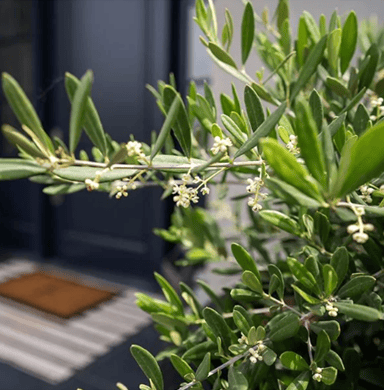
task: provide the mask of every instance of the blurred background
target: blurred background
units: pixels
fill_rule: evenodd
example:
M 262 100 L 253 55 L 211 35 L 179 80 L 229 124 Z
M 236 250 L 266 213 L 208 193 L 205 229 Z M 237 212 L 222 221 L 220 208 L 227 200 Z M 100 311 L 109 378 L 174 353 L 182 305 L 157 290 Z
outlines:
M 194 0 L 0 0 L 0 71 L 10 73 L 20 84 L 34 105 L 47 132 L 68 142 L 68 128 L 70 107 L 64 86 L 64 74 L 67 70 L 79 78 L 89 69 L 93 70 L 95 78 L 92 96 L 106 132 L 119 142 L 127 142 L 131 133 L 140 141 L 149 142 L 151 131 L 160 129 L 163 119 L 152 96 L 145 88 L 146 83 L 156 86 L 158 80 L 168 81 L 170 71 L 175 74 L 178 89 L 184 96 L 190 79 L 194 79 L 201 92 L 205 80 L 211 85 L 217 101 L 221 92 L 231 94 L 231 81 L 235 83 L 241 97 L 244 86 L 212 64 L 199 40 L 200 30 L 193 22 Z M 0 262 L 19 257 L 78 270 L 135 288 L 151 291 L 155 288 L 153 272 L 164 269 L 163 258 L 171 248 L 152 233 L 153 227 L 167 227 L 173 206 L 172 201 L 160 201 L 161 190 L 150 188 L 130 192 L 128 200 L 109 199 L 106 194 L 81 192 L 68 196 L 49 197 L 43 193 L 40 185 L 23 180 L 12 182 L 0 182 Z M 115 388 L 113 384 L 119 381 L 134 387 L 142 380 L 127 350 L 132 342 L 150 345 L 152 350 L 161 348 L 152 329 L 135 333 L 116 350 L 112 350 L 102 362 L 92 366 L 79 377 L 54 385 L 45 383 L 44 378 L 36 379 L 28 369 L 23 374 L 17 362 L 11 367 L 1 355 L 0 389 L 12 390 L 24 385 L 26 389 L 74 389 L 82 384 L 85 390 Z M 384 2 L 380 0 L 324 0 L 320 1 L 291 0 L 291 24 L 295 33 L 295 26 L 304 8 L 318 19 L 322 12 L 328 19 L 336 7 L 340 16 L 354 8 L 360 20 L 372 15 L 384 15 Z M 239 33 L 243 9 L 242 0 L 215 0 L 220 28 L 224 23 L 224 11 L 227 7 L 232 13 L 236 29 L 231 52 L 236 60 L 240 60 Z M 7 123 L 20 128 L 4 97 L 0 91 L 0 112 L 1 124 Z M 252 0 L 255 10 L 259 15 L 267 4 L 272 16 L 278 0 Z M 2 138 L 0 145 L 0 157 L 14 157 L 18 152 Z M 248 60 L 247 71 L 252 75 L 263 66 L 255 54 Z M 91 154 L 91 144 L 84 136 L 78 146 Z M 223 223 L 225 234 L 230 235 L 230 224 Z M 0 309 L 0 343 L 1 337 L 2 313 Z M 215 201 L 214 192 L 209 198 L 208 203 Z

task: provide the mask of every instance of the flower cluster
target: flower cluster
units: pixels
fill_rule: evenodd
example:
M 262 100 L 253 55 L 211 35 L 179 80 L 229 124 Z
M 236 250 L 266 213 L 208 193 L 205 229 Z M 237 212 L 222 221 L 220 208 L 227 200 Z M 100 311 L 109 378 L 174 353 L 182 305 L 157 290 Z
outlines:
M 352 235 L 353 238 L 356 242 L 361 244 L 366 242 L 369 238 L 368 234 L 365 233 L 365 231 L 372 231 L 374 230 L 374 226 L 372 224 L 368 223 L 369 224 L 364 224 L 361 217 L 365 214 L 365 211 L 363 207 L 357 207 L 354 211 L 358 218 L 358 222 L 355 224 L 349 225 L 347 228 L 347 232 Z
M 374 189 L 367 186 L 368 185 L 364 185 L 359 188 L 361 193 L 361 199 L 367 203 L 372 203 L 372 199 L 371 195 L 374 191 Z
M 314 378 L 312 379 L 318 382 L 321 382 L 322 381 L 322 377 L 321 372 L 322 374 L 322 368 L 316 368 L 315 373 L 312 378 Z
M 259 177 L 255 177 L 252 181 L 252 179 L 246 179 L 249 184 L 246 188 L 247 192 L 255 195 L 253 197 L 249 197 L 248 204 L 248 205 L 253 208 L 251 209 L 256 212 L 261 210 L 263 208 L 262 207 L 259 203 L 260 200 L 264 200 L 267 196 L 267 194 L 263 193 L 260 192 L 261 187 L 264 185 L 264 181 Z
M 103 173 L 102 171 L 96 171 L 96 174 L 94 179 L 86 179 L 85 182 L 86 187 L 88 191 L 91 191 L 96 190 L 99 188 L 99 184 L 100 178 Z
M 220 152 L 224 153 L 227 152 L 228 148 L 228 147 L 232 146 L 232 143 L 230 139 L 226 137 L 227 138 L 221 138 L 218 136 L 217 135 L 214 139 L 214 141 L 215 141 L 211 150 L 214 155 L 218 154 Z
M 325 308 L 327 311 L 329 316 L 334 317 L 336 317 L 338 313 L 338 308 L 333 305 L 333 303 L 328 301 L 326 304 Z
M 286 146 L 290 152 L 294 154 L 298 154 L 300 153 L 300 149 L 297 147 L 298 143 L 297 136 L 295 135 L 291 135 L 289 136 L 290 142 L 288 142 Z
M 117 191 L 116 195 L 116 199 L 120 199 L 122 196 L 127 197 L 128 195 L 128 191 L 127 193 L 128 187 L 128 185 L 124 184 L 124 185 L 115 187 Z
M 258 347 L 251 348 L 249 350 L 250 356 L 251 354 L 250 361 L 250 362 L 254 364 L 258 362 L 256 361 L 262 361 L 263 359 L 262 353 L 265 349 L 266 347 L 261 343 L 260 343 L 256 346 Z M 256 350 L 254 349 L 256 348 Z
M 128 156 L 133 157 L 141 157 L 141 158 L 145 157 L 145 155 L 142 150 L 142 145 L 140 142 L 136 141 L 129 141 L 126 145 Z
M 199 199 L 198 192 L 200 188 L 202 195 L 209 194 L 209 189 L 206 184 L 206 181 L 202 180 L 198 175 L 193 180 L 189 173 L 182 175 L 182 184 L 180 185 L 173 183 L 173 189 L 172 193 L 176 195 L 172 198 L 176 202 L 176 206 L 180 207 L 181 206 L 185 208 L 189 207 L 191 202 L 197 203 Z M 187 184 L 197 184 L 201 183 L 197 188 L 191 187 L 187 187 Z
M 85 182 L 86 187 L 88 191 L 90 191 L 97 190 L 99 187 L 99 182 L 96 181 L 91 179 L 86 179 Z
M 373 121 L 377 120 L 379 118 L 384 114 L 384 110 L 383 103 L 384 102 L 383 98 L 379 97 L 377 98 L 376 94 L 375 96 L 374 94 L 370 101 L 372 109 L 376 109 L 376 115 L 371 115 L 370 118 Z

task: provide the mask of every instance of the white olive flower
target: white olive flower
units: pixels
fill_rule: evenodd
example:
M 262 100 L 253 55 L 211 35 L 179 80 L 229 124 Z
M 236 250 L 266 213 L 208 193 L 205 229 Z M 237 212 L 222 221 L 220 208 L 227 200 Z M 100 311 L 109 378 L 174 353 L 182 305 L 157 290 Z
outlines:
M 99 188 L 99 184 L 98 182 L 91 179 L 86 179 L 85 182 L 86 187 L 88 191 L 98 190 L 97 189 Z
M 368 185 L 364 185 L 360 187 L 361 196 L 362 200 L 366 202 L 367 203 L 371 203 L 372 201 L 372 197 L 370 196 L 374 191 L 374 189 L 367 186 Z
M 210 191 L 210 190 L 206 185 L 201 189 L 201 193 L 204 195 L 208 195 Z
M 232 146 L 232 143 L 230 139 L 228 138 L 227 137 L 222 139 L 218 136 L 217 135 L 214 139 L 215 141 L 211 150 L 214 155 L 218 154 L 220 152 L 224 153 L 225 152 L 228 150 L 228 147 Z
M 289 136 L 290 142 L 288 142 L 286 146 L 290 152 L 294 154 L 299 154 L 301 149 L 297 148 L 298 142 L 297 136 L 295 135 L 291 135 Z
M 362 232 L 356 232 L 358 233 L 354 233 L 353 236 L 352 236 L 355 241 L 362 244 L 368 241 L 369 237 L 366 233 Z
M 358 231 L 359 230 L 359 226 L 355 224 L 351 224 L 353 225 L 349 225 L 347 228 L 347 230 L 348 234 L 352 234 Z
M 329 316 L 334 317 L 336 317 L 338 313 L 338 308 L 334 306 L 332 302 L 328 301 L 325 306 L 326 311 L 327 311 Z
M 144 157 L 145 155 L 142 151 L 142 145 L 140 142 L 134 141 L 129 141 L 126 145 L 128 156 Z

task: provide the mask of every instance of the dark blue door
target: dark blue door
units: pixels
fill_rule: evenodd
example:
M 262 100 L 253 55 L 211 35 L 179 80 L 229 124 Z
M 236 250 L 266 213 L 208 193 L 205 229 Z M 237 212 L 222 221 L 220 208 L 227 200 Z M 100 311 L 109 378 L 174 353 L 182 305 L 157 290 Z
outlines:
M 36 18 L 31 28 L 34 50 L 36 69 L 34 73 L 36 84 L 32 97 L 36 98 L 44 90 L 43 97 L 37 101 L 38 110 L 42 117 L 46 130 L 60 136 L 67 142 L 70 107 L 61 77 L 68 71 L 80 78 L 87 69 L 93 69 L 95 78 L 91 93 L 105 130 L 118 142 L 127 142 L 131 133 L 140 141 L 149 142 L 151 131 L 160 129 L 163 120 L 151 95 L 145 88 L 146 83 L 155 84 L 158 79 L 168 79 L 172 59 L 170 46 L 172 29 L 171 17 L 173 8 L 171 0 L 66 0 L 52 2 L 36 1 L 32 16 Z M 161 195 L 160 189 L 150 188 L 130 192 L 128 199 L 109 199 L 108 194 L 85 191 L 61 198 L 46 198 L 36 184 L 24 183 L 1 183 L 1 219 L 6 217 L 9 222 L 3 229 L 9 237 L 2 243 L 4 247 L 21 234 L 11 226 L 23 221 L 23 213 L 29 214 L 28 220 L 24 222 L 25 237 L 15 241 L 32 241 L 25 247 L 42 251 L 46 256 L 55 257 L 77 266 L 96 267 L 140 275 L 152 280 L 152 271 L 159 268 L 163 252 L 163 243 L 152 234 L 152 228 L 163 225 L 167 217 L 167 205 L 159 200 Z M 85 149 L 90 156 L 91 144 L 84 134 L 78 149 Z M 17 246 L 18 242 L 12 242 L 12 246 Z

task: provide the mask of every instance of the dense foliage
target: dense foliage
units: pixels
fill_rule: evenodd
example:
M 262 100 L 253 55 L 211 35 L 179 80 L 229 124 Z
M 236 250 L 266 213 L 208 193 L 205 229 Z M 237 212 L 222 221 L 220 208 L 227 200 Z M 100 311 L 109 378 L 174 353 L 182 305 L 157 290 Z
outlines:
M 166 120 L 149 145 L 133 140 L 120 145 L 105 133 L 90 95 L 94 75 L 89 70 L 80 80 L 67 72 L 64 85 L 72 104 L 68 146 L 56 138 L 50 139 L 20 85 L 8 73 L 2 76 L 3 91 L 25 134 L 7 125 L 1 127 L 6 138 L 18 148 L 20 158 L 0 160 L 0 180 L 27 178 L 46 185 L 43 191 L 48 194 L 67 194 L 82 190 L 107 192 L 117 198 L 127 197 L 129 191 L 157 183 L 165 189 L 163 197 L 172 196 L 177 205 L 170 228 L 155 233 L 182 247 L 185 255 L 179 264 L 188 266 L 232 258 L 231 267 L 217 272 L 239 274 L 238 285 L 225 287 L 219 298 L 207 283 L 198 282 L 211 299 L 212 307 L 203 307 L 190 287 L 182 282 L 178 293 L 159 273 L 154 276 L 164 292 L 164 302 L 138 293 L 138 306 L 150 313 L 161 338 L 171 345 L 156 358 L 140 346 L 133 345 L 130 351 L 149 380 L 141 389 L 164 390 L 163 377 L 157 361 L 168 358 L 181 377 L 181 388 L 203 389 L 202 382 L 211 388 L 236 390 L 375 389 L 384 389 L 384 323 L 383 319 L 384 253 L 383 221 L 384 213 L 384 63 L 383 59 L 384 33 L 374 22 L 364 22 L 359 26 L 354 11 L 341 18 L 335 11 L 328 22 L 323 14 L 318 22 L 305 10 L 300 18 L 297 38 L 292 37 L 289 16 L 289 0 L 280 0 L 271 22 L 266 9 L 261 16 L 255 15 L 251 2 L 246 2 L 241 27 L 241 64 L 236 63 L 230 53 L 234 28 L 231 13 L 226 9 L 225 24 L 219 34 L 213 1 L 196 0 L 196 21 L 204 34 L 201 41 L 216 64 L 244 83 L 243 106 L 234 85 L 232 97 L 221 93 L 219 108 L 209 86 L 205 84 L 203 97 L 192 81 L 185 102 L 178 92 L 172 75 L 169 84 L 159 81 L 157 89 L 148 86 Z M 244 193 L 233 201 L 240 205 L 247 198 L 250 218 L 246 225 L 237 221 L 244 245 L 233 243 L 229 251 L 214 218 L 203 209 L 192 205 L 208 194 L 212 185 L 220 186 L 220 197 L 225 199 L 228 183 L 244 184 Z M 270 73 L 266 78 L 263 70 L 257 72 L 255 79 L 246 73 L 245 65 L 253 47 L 257 50 Z M 93 160 L 82 150 L 76 158 L 76 150 L 83 128 L 93 144 Z M 267 247 L 271 237 L 279 238 L 279 248 L 275 250 Z

